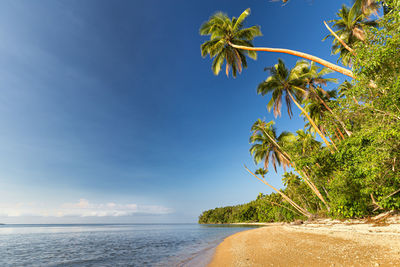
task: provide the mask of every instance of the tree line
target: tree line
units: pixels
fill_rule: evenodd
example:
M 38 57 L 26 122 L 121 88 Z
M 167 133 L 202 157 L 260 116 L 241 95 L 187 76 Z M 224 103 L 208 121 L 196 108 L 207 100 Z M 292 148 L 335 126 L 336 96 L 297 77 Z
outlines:
M 288 49 L 260 47 L 254 47 L 253 40 L 262 33 L 259 26 L 244 27 L 246 17 L 250 15 L 250 9 L 246 10 L 237 18 L 218 12 L 201 26 L 199 34 L 211 37 L 201 45 L 202 57 L 209 55 L 213 60 L 211 68 L 215 75 L 219 74 L 225 63 L 225 75 L 235 77 L 247 67 L 247 58 L 257 59 L 257 52 L 274 52 L 291 54 L 302 58 L 292 67 L 287 66 L 280 58 L 275 66 L 265 68 L 269 75 L 257 86 L 257 93 L 266 99 L 268 109 L 276 118 L 281 116 L 283 106 L 291 119 L 294 108 L 298 108 L 304 120 L 304 128 L 293 133 L 285 131 L 278 132 L 274 121 L 256 120 L 251 127 L 250 148 L 256 167 L 254 172 L 245 166 L 249 174 L 274 190 L 271 195 L 261 195 L 254 201 L 247 204 L 204 211 L 198 222 L 205 223 L 256 221 L 288 221 L 298 218 L 309 218 L 317 216 L 328 216 L 338 218 L 361 218 L 387 210 L 400 210 L 400 46 L 400 0 L 375 1 L 367 0 L 356 0 L 351 7 L 344 5 L 336 14 L 336 18 L 325 24 L 330 33 L 325 39 L 332 39 L 332 53 L 338 55 L 338 65 L 312 55 Z M 285 188 L 280 190 L 272 186 L 267 179 L 270 165 L 276 173 L 278 167 L 284 169 L 282 180 Z M 338 81 L 325 75 L 338 71 L 349 78 L 337 86 L 335 90 L 327 90 L 325 86 Z

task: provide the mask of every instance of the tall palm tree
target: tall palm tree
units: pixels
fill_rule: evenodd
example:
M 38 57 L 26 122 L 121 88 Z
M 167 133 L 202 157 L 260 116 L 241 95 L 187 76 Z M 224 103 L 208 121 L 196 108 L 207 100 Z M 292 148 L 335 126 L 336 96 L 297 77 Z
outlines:
M 241 71 L 241 65 L 248 66 L 244 64 L 246 54 L 240 54 L 239 51 L 246 51 L 247 55 L 255 59 L 256 55 L 255 52 L 260 51 L 284 53 L 296 56 L 316 62 L 335 71 L 339 72 L 352 78 L 354 78 L 352 71 L 331 63 L 327 61 L 312 55 L 288 49 L 259 47 L 253 47 L 252 41 L 256 36 L 260 36 L 261 32 L 259 26 L 254 26 L 247 28 L 243 28 L 244 19 L 250 14 L 250 9 L 246 9 L 237 19 L 234 17 L 230 20 L 226 14 L 219 12 L 214 15 L 200 27 L 200 35 L 210 35 L 210 40 L 202 44 L 201 47 L 202 56 L 205 57 L 208 53 L 214 60 L 212 68 L 216 76 L 220 71 L 222 64 L 226 61 L 227 64 L 226 69 L 227 73 L 231 66 L 234 77 L 237 70 Z
M 348 47 L 344 46 L 340 40 L 342 40 L 347 46 L 352 47 L 359 41 L 365 41 L 365 32 L 363 27 L 368 26 L 375 26 L 378 24 L 373 20 L 366 20 L 366 16 L 362 12 L 361 8 L 358 8 L 357 2 L 350 10 L 346 5 L 343 5 L 341 9 L 336 14 L 338 18 L 328 22 L 334 22 L 333 28 L 337 30 L 330 34 L 323 39 L 324 40 L 331 37 L 334 37 L 332 44 L 332 54 L 339 54 L 343 64 L 348 66 L 351 62 L 351 58 L 352 52 Z M 335 35 L 337 36 L 335 39 Z
M 325 125 L 323 124 L 323 120 L 326 112 L 329 112 L 327 108 L 328 105 L 324 105 L 323 103 L 327 103 L 331 100 L 330 99 L 335 97 L 336 95 L 336 91 L 332 90 L 328 90 L 323 93 L 320 91 L 316 91 L 315 94 L 319 96 L 317 97 L 323 101 L 321 101 L 314 99 L 305 99 L 304 104 L 305 102 L 305 106 L 304 109 L 308 112 L 310 116 L 324 135 L 327 135 Z M 307 123 L 305 127 L 311 132 L 315 132 L 311 124 Z M 336 127 L 341 137 L 342 136 L 343 136 L 339 128 Z M 351 133 L 350 130 L 349 133 Z
M 295 104 L 307 118 L 311 124 L 327 146 L 333 152 L 330 144 L 309 115 L 300 104 L 298 100 L 303 93 L 301 89 L 305 84 L 304 68 L 308 65 L 303 61 L 299 61 L 291 71 L 287 69 L 283 61 L 279 58 L 279 62 L 273 67 L 268 69 L 271 75 L 264 82 L 260 83 L 257 90 L 260 95 L 265 95 L 271 92 L 272 96 L 267 106 L 270 111 L 273 106 L 275 118 L 276 117 L 281 114 L 282 100 L 284 96 L 289 116 L 292 116 L 291 102 L 295 103 Z
M 277 138 L 275 126 L 273 127 L 274 122 L 265 123 L 259 119 L 255 122 L 251 128 L 252 134 L 250 138 L 250 143 L 253 144 L 250 149 L 250 152 L 253 157 L 256 164 L 263 162 L 264 168 L 266 170 L 268 170 L 270 160 L 276 173 L 277 171 L 277 165 L 283 165 L 283 168 L 286 169 L 286 167 L 290 166 L 290 162 L 285 152 L 281 150 L 279 143 L 286 138 L 290 137 L 293 134 L 286 132 L 282 132 Z
M 291 172 L 285 172 L 283 176 L 282 177 L 282 181 L 285 186 L 296 185 L 296 186 L 300 185 L 300 177 L 299 177 L 295 174 Z
M 219 12 L 210 17 L 210 19 L 202 24 L 200 31 L 200 35 L 210 35 L 210 40 L 205 42 L 201 46 L 201 53 L 204 58 L 207 54 L 212 58 L 214 58 L 212 65 L 212 70 L 216 76 L 218 75 L 224 62 L 226 62 L 226 75 L 229 76 L 229 70 L 232 69 L 232 76 L 236 78 L 237 72 L 241 73 L 242 68 L 247 68 L 247 63 L 246 56 L 247 56 L 255 60 L 258 54 L 254 51 L 243 50 L 232 47 L 229 43 L 253 47 L 253 43 L 252 42 L 255 37 L 262 35 L 259 26 L 254 26 L 247 28 L 243 28 L 243 21 L 250 13 L 250 9 L 246 9 L 238 18 L 229 19 L 226 14 Z
M 264 142 L 268 144 L 264 146 L 254 146 L 249 150 L 253 155 L 255 159 L 256 164 L 262 161 L 264 162 L 264 169 L 259 169 L 255 172 L 264 178 L 264 177 L 267 172 L 268 162 L 266 165 L 264 156 L 270 155 L 274 155 L 274 159 L 279 159 L 285 169 L 286 166 L 292 166 L 296 170 L 295 162 L 293 162 L 290 156 L 286 153 L 282 147 L 283 146 L 297 141 L 293 134 L 289 133 L 283 133 L 276 139 L 276 131 L 273 127 L 274 122 L 272 121 L 267 123 L 259 119 L 252 125 L 252 137 L 249 139 L 252 144 L 252 139 L 259 144 Z M 328 205 L 324 198 L 318 189 L 308 176 L 305 171 L 297 170 L 297 171 L 303 178 L 306 183 L 311 189 L 329 209 Z M 270 151 L 273 150 L 275 154 L 267 154 L 266 151 Z M 275 170 L 276 172 L 276 166 L 274 166 Z M 252 153 L 252 148 L 254 150 Z

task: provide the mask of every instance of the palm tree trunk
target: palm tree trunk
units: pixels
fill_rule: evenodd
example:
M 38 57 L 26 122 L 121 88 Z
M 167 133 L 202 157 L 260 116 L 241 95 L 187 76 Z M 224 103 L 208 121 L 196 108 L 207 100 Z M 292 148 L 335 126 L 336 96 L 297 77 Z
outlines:
M 305 171 L 302 171 L 302 176 L 306 178 L 304 179 L 308 184 L 309 182 L 309 186 L 312 190 L 317 196 L 325 205 L 327 207 L 328 211 L 330 211 L 330 207 L 327 203 L 322 195 L 316 186 L 308 176 Z
M 330 112 L 343 128 L 348 136 L 350 137 L 352 133 L 351 131 L 347 130 L 345 123 L 340 119 L 326 103 L 316 92 L 313 86 L 312 89 L 313 90 L 315 95 L 324 107 Z M 302 91 L 306 91 L 302 88 L 297 86 L 293 86 L 297 89 L 301 90 Z M 319 88 L 326 96 L 327 94 L 327 92 L 320 87 Z
M 313 182 L 311 181 L 307 175 L 305 175 L 305 170 L 303 173 L 300 171 L 297 172 L 302 176 L 304 180 L 310 188 L 325 205 L 327 206 L 328 210 L 330 210 L 330 208 L 328 205 L 320 192 Z M 292 164 L 294 169 L 296 170 L 296 166 L 295 162 L 293 162 L 289 155 L 285 152 L 277 142 L 263 129 L 263 131 L 267 136 L 281 152 L 284 157 Z
M 324 23 L 326 27 L 337 40 L 351 53 L 353 54 L 351 55 L 355 55 L 355 53 L 353 49 L 351 48 L 340 38 L 339 37 L 327 24 L 324 20 Z
M 309 115 L 301 106 L 294 98 L 290 91 L 287 91 L 287 92 L 292 100 L 296 105 L 304 114 L 307 118 L 313 127 L 323 140 L 324 142 L 331 151 L 333 153 L 334 151 L 331 147 L 328 141 L 325 137 L 321 132 L 315 123 Z
M 274 139 L 274 138 L 271 137 L 263 127 L 263 131 L 267 136 L 270 140 L 280 151 L 287 159 L 287 160 L 291 162 L 290 156 L 284 151 L 281 147 Z
M 284 206 L 277 203 L 276 202 L 268 201 L 269 202 L 273 205 L 275 205 L 291 211 L 298 214 L 303 215 L 297 211 Z
M 340 140 L 340 139 L 339 135 L 338 135 L 336 130 L 334 130 L 334 133 L 337 139 Z
M 235 48 L 240 49 L 252 51 L 260 51 L 273 52 L 289 54 L 310 60 L 320 64 L 335 71 L 341 73 L 354 79 L 355 78 L 352 71 L 334 64 L 322 59 L 312 55 L 301 52 L 296 51 L 294 50 L 277 48 L 257 47 L 251 47 L 236 45 L 228 41 L 229 45 L 230 45 Z
M 342 132 L 340 130 L 336 125 L 336 129 L 340 135 L 343 141 L 345 139 Z
M 309 218 L 312 217 L 312 214 L 306 210 L 302 208 L 292 200 L 285 194 L 276 188 L 271 185 L 263 179 L 260 178 L 252 172 L 245 166 L 244 166 L 246 170 L 256 178 L 271 188 L 279 194 L 286 200 L 297 210 L 302 214 L 307 217 Z

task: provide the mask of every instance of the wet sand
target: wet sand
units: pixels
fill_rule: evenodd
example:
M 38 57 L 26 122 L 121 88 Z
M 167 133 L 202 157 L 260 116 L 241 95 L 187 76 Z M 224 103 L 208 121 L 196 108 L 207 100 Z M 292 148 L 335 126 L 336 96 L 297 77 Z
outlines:
M 212 261 L 208 266 L 212 267 L 235 266 L 400 266 L 400 225 L 376 227 L 372 225 L 361 224 L 357 225 L 310 225 L 296 226 L 292 225 L 276 226 L 268 226 L 235 234 L 225 239 L 217 248 Z

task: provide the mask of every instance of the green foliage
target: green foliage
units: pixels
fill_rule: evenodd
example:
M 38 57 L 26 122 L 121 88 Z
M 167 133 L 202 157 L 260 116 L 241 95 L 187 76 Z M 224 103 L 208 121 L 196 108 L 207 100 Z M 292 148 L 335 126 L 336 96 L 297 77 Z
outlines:
M 280 59 L 274 67 L 269 69 L 272 75 L 259 85 L 258 93 L 271 96 L 267 109 L 272 109 L 275 116 L 279 115 L 283 101 L 287 104 L 288 114 L 291 115 L 291 101 L 297 103 L 309 122 L 314 121 L 317 127 L 306 124 L 304 130 L 298 130 L 295 135 L 285 132 L 279 138 L 273 121 L 269 123 L 259 120 L 252 126 L 251 151 L 256 164 L 261 163 L 265 165 L 255 173 L 264 177 L 267 173 L 268 163 L 272 162 L 274 166 L 292 167 L 292 171 L 284 174 L 282 178 L 285 187 L 282 191 L 290 200 L 313 214 L 331 216 L 335 218 L 360 218 L 373 215 L 386 210 L 400 210 L 400 0 L 383 0 L 384 16 L 373 22 L 366 16 L 379 6 L 377 2 L 371 1 L 356 0 L 352 8 L 343 7 L 338 14 L 339 19 L 334 21 L 337 32 L 354 49 L 354 53 L 347 53 L 339 42 L 334 41 L 332 49 L 341 55 L 340 59 L 343 64 L 352 63 L 356 79 L 350 82 L 346 81 L 338 86 L 339 95 L 332 91 L 326 91 L 322 88 L 325 84 L 334 80 L 323 78 L 329 71 L 300 60 L 292 69 L 288 69 Z M 204 212 L 198 220 L 202 223 L 257 222 L 290 221 L 301 217 L 296 210 L 277 193 L 261 195 L 255 201 L 242 205 L 216 209 Z M 317 129 L 330 139 L 330 143 L 334 150 L 317 141 L 312 131 Z M 363 32 L 357 38 L 357 29 Z
M 360 6 L 360 1 L 358 0 L 350 9 L 344 4 L 336 15 L 337 19 L 332 20 L 329 22 L 334 22 L 333 28 L 336 29 L 335 33 L 348 45 L 353 48 L 357 44 L 361 42 L 365 41 L 365 31 L 364 29 L 368 26 L 376 26 L 376 22 L 373 20 L 368 20 L 363 12 Z M 330 34 L 323 39 L 329 38 L 333 38 L 332 47 L 332 54 L 340 54 L 340 59 L 344 65 L 349 65 L 351 62 L 352 54 L 349 50 L 342 46 L 340 42 Z
M 289 222 L 303 217 L 292 211 L 290 205 L 284 202 L 282 204 L 282 199 L 280 195 L 275 193 L 268 195 L 264 195 L 260 193 L 256 200 L 246 204 L 231 206 L 204 211 L 199 217 L 199 223 L 206 224 L 234 223 L 245 222 L 266 222 L 285 221 Z
M 219 12 L 210 17 L 210 19 L 202 24 L 200 31 L 200 35 L 209 35 L 211 39 L 201 44 L 201 54 L 204 58 L 208 55 L 212 58 L 214 58 L 212 65 L 212 70 L 215 75 L 218 75 L 221 70 L 222 65 L 226 62 L 226 75 L 228 75 L 231 68 L 233 77 L 236 77 L 237 73 L 242 71 L 242 67 L 247 69 L 247 56 L 253 59 L 257 59 L 257 55 L 255 51 L 247 51 L 238 49 L 231 47 L 229 43 L 251 47 L 253 47 L 252 41 L 255 37 L 263 35 L 262 34 L 259 26 L 252 26 L 248 28 L 243 28 L 243 23 L 245 19 L 250 13 L 250 9 L 246 9 L 238 18 L 233 17 L 230 19 L 226 14 Z

